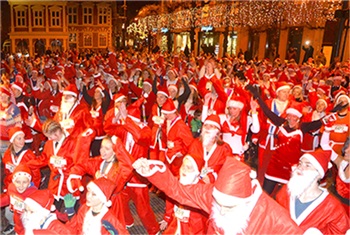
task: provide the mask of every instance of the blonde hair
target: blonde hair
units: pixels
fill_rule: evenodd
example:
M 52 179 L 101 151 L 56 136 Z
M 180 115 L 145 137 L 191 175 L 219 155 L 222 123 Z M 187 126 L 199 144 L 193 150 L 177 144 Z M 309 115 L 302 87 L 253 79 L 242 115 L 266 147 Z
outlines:
M 42 128 L 44 134 L 47 135 L 45 134 L 50 134 L 54 133 L 58 130 L 64 131 L 63 130 L 59 122 L 56 121 L 51 119 L 49 119 L 45 121 Z

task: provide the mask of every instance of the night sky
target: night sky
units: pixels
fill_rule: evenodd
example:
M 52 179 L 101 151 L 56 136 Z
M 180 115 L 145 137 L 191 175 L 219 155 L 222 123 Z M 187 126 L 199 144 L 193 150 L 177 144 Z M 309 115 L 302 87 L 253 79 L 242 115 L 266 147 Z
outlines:
M 138 12 L 143 6 L 148 5 L 156 4 L 160 4 L 160 1 L 136 1 L 128 0 L 126 1 L 127 9 L 127 14 L 128 20 L 132 20 L 138 13 Z M 123 0 L 118 0 L 117 2 L 118 6 L 123 6 L 124 2 Z M 120 8 L 122 12 L 119 12 L 119 14 L 123 15 L 123 10 Z

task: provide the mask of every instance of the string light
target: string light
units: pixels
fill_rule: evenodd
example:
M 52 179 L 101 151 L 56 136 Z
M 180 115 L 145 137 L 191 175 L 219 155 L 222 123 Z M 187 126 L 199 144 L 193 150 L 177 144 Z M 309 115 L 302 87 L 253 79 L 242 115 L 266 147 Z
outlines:
M 257 0 L 249 0 L 247 1 L 237 1 L 219 2 L 213 5 L 207 3 L 205 6 L 182 10 L 167 14 L 155 15 L 151 15 L 141 18 L 139 25 L 142 29 L 149 30 L 157 29 L 159 32 L 161 28 L 176 29 L 184 29 L 192 27 L 212 26 L 216 28 L 221 27 L 249 27 L 255 29 L 264 29 L 278 26 L 283 27 L 301 26 L 316 27 L 324 27 L 326 20 L 334 20 L 334 14 L 336 10 L 341 9 L 342 0 L 299 0 L 295 1 L 287 0 L 269 0 L 265 1 Z

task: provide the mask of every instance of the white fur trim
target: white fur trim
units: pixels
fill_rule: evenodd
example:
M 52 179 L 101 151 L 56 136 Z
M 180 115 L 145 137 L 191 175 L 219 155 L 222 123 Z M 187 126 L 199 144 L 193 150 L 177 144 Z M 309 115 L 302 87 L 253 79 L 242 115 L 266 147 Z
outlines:
M 323 233 L 319 230 L 317 228 L 311 227 L 312 228 L 308 228 L 303 234 L 304 235 L 323 235 Z
M 157 160 L 147 160 L 146 158 L 148 165 L 148 166 L 152 164 L 155 165 L 152 169 L 150 169 L 149 173 L 145 174 L 144 174 L 136 169 L 137 172 L 144 177 L 148 177 L 153 175 L 158 171 L 162 173 L 165 172 L 166 168 L 165 164 L 161 161 Z M 136 164 L 140 159 L 139 159 L 133 163 L 133 167 L 136 168 Z M 143 159 L 141 157 L 141 160 L 145 160 Z
M 18 90 L 20 90 L 20 92 L 23 92 L 23 88 L 22 88 L 16 84 L 14 83 L 10 86 L 17 89 Z
M 214 187 L 213 189 L 212 196 L 218 201 L 225 203 L 224 207 L 225 206 L 233 206 L 235 205 L 244 203 L 248 201 L 249 197 L 247 198 L 241 198 L 226 194 L 223 193 L 218 190 Z
M 307 153 L 303 155 L 302 155 L 300 159 L 305 158 L 310 161 L 310 163 L 314 166 L 321 176 L 321 178 L 323 178 L 325 173 L 324 169 L 323 168 L 313 155 L 312 155 L 308 153 Z
M 206 120 L 203 125 L 208 124 L 213 125 L 219 129 L 220 131 L 221 127 L 220 124 L 219 124 L 216 122 L 210 120 Z
M 27 197 L 24 201 L 25 204 L 35 211 L 46 211 L 48 213 L 51 211 L 43 207 L 37 202 L 31 198 Z M 51 208 L 49 209 L 53 209 L 55 208 Z
M 127 115 L 129 118 L 136 122 L 141 122 L 141 120 L 140 119 L 130 115 Z
M 167 97 L 168 99 L 169 96 L 166 92 L 162 91 L 157 91 L 157 95 L 159 93 Z
M 77 97 L 77 94 L 75 92 L 69 91 L 63 91 L 63 95 L 71 95 L 75 97 Z
M 171 114 L 176 112 L 176 109 L 168 111 L 162 109 L 161 112 L 165 114 Z
M 301 113 L 297 110 L 293 108 L 288 108 L 286 111 L 287 114 L 291 114 L 297 116 L 299 118 L 303 117 L 302 116 L 302 113 Z
M 127 97 L 124 95 L 123 95 L 119 97 L 115 100 L 114 101 L 115 103 L 120 101 L 125 98 Z
M 21 176 L 25 176 L 26 177 L 31 181 L 32 177 L 30 174 L 26 172 L 21 171 L 19 172 L 18 172 L 14 174 L 13 174 L 12 178 L 12 182 L 13 182 L 15 181 L 17 177 Z
M 77 189 L 74 190 L 72 187 L 71 180 L 73 179 L 77 179 L 81 180 L 82 178 L 82 176 L 73 174 L 70 174 L 66 182 L 68 191 L 71 193 L 73 193 L 77 191 Z M 81 192 L 80 188 L 79 189 Z
M 290 89 L 290 86 L 288 85 L 284 85 L 282 86 L 277 89 L 276 88 L 276 93 L 280 91 L 280 90 L 289 89 Z
M 112 143 L 114 144 L 118 143 L 117 142 L 118 137 L 114 135 L 114 136 L 111 137 Z
M 87 188 L 88 186 L 96 195 L 101 201 L 104 204 L 108 207 L 112 206 L 111 205 L 111 203 L 108 199 L 108 202 L 107 199 L 105 195 L 101 189 L 92 181 L 88 184 Z
M 19 134 L 23 134 L 25 133 L 21 130 L 16 132 L 15 132 L 9 141 L 10 141 L 12 144 L 14 140 Z
M 348 103 L 350 103 L 350 99 L 346 94 L 342 94 L 338 96 L 335 103 L 336 105 L 337 103 L 341 97 L 345 97 L 347 99 Z
M 241 109 L 243 109 L 244 105 L 242 102 L 234 100 L 229 100 L 227 104 L 227 107 L 233 107 Z

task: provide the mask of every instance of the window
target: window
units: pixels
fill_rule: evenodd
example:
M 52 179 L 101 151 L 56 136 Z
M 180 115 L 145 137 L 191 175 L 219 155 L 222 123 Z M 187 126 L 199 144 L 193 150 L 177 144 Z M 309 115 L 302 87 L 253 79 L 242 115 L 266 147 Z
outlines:
M 93 22 L 93 11 L 92 7 L 84 7 L 83 10 L 83 14 L 84 24 L 92 24 Z
M 60 26 L 60 11 L 55 10 L 51 10 L 51 26 Z
M 92 47 L 92 34 L 85 34 L 84 37 L 84 46 L 88 47 Z
M 76 33 L 70 33 L 69 36 L 69 42 L 76 42 Z
M 69 7 L 68 10 L 68 23 L 71 24 L 77 24 L 78 11 L 77 7 Z
M 103 7 L 99 8 L 99 24 L 106 24 L 107 22 L 107 15 L 108 11 L 106 7 Z
M 33 16 L 34 14 L 34 22 L 33 26 L 35 27 L 44 26 L 43 23 L 43 11 L 39 10 L 35 10 Z
M 27 26 L 26 19 L 26 11 L 24 10 L 20 10 L 18 11 L 17 12 L 17 26 L 22 27 L 23 27 Z
M 99 46 L 102 47 L 106 47 L 107 45 L 107 38 L 106 34 L 100 34 L 99 37 Z

